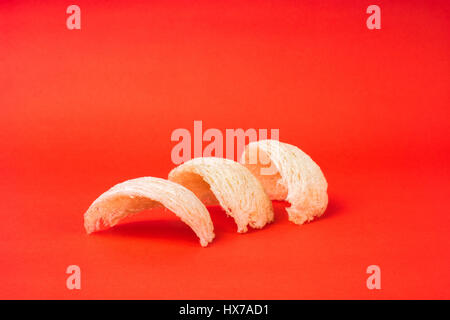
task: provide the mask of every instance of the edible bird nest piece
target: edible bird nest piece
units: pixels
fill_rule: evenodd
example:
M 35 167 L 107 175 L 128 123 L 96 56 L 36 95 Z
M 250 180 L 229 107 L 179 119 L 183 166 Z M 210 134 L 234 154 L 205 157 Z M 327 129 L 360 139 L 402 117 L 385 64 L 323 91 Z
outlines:
M 84 215 L 84 225 L 87 233 L 90 233 L 112 227 L 125 218 L 147 209 L 164 206 L 175 214 L 185 223 L 190 226 L 200 240 L 201 246 L 207 246 L 214 238 L 213 224 L 209 214 L 205 206 L 191 191 L 180 185 L 164 179 L 151 177 L 144 177 L 125 181 L 114 186 L 95 200 Z
M 240 233 L 246 232 L 248 224 L 253 228 L 262 228 L 268 223 L 272 221 L 274 217 L 272 204 L 263 187 L 256 177 L 246 168 L 242 165 L 234 161 L 228 159 L 212 157 L 205 157 L 190 160 L 172 170 L 169 174 L 169 180 L 180 184 L 194 192 L 200 200 L 206 204 L 219 204 L 226 212 L 229 216 L 233 217 Z
M 327 182 L 319 166 L 305 153 L 297 147 L 289 144 L 280 142 L 276 140 L 261 140 L 247 145 L 241 157 L 240 162 L 246 166 L 252 173 L 260 181 L 271 200 L 285 200 L 292 205 L 286 209 L 289 216 L 289 220 L 297 224 L 302 224 L 322 215 L 328 205 Z

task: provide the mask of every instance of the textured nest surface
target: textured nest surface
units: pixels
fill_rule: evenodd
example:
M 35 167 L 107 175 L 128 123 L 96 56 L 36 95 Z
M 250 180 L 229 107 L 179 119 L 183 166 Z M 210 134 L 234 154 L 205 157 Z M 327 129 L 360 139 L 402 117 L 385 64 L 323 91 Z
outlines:
M 256 177 L 246 168 L 237 162 L 228 159 L 211 157 L 191 159 L 190 160 L 174 169 L 169 174 L 169 180 L 179 183 L 195 193 L 204 204 L 220 204 L 229 216 L 233 217 L 238 227 L 238 232 L 246 232 L 248 224 L 254 228 L 261 228 L 273 220 L 274 215 L 271 201 L 265 192 L 263 187 Z
M 241 158 L 241 161 L 263 185 L 266 192 L 272 200 L 286 200 L 292 205 L 286 209 L 289 215 L 289 220 L 297 224 L 301 224 L 310 221 L 324 213 L 328 203 L 327 186 L 327 182 L 319 166 L 305 153 L 295 146 L 274 140 L 264 140 L 256 142 L 250 143 L 246 148 Z
M 213 224 L 206 208 L 203 204 L 191 191 L 180 185 L 161 178 L 147 177 L 132 179 L 116 185 L 104 193 L 94 201 L 87 211 L 84 216 L 84 225 L 87 232 L 89 233 L 114 226 L 123 219 L 138 212 L 160 206 L 164 206 L 175 214 L 184 222 L 191 227 L 199 238 L 202 246 L 205 246 L 214 239 Z

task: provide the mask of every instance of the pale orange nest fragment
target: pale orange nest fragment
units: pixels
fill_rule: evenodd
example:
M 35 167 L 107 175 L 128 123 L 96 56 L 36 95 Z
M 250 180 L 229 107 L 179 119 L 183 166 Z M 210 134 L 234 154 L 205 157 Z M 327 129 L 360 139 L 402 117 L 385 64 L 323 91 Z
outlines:
M 247 145 L 241 157 L 240 162 L 246 166 L 261 183 L 271 200 L 287 200 L 292 205 L 287 210 L 289 216 L 289 220 L 297 224 L 302 224 L 310 221 L 324 213 L 328 203 L 327 186 L 327 182 L 319 166 L 305 153 L 295 146 L 275 140 L 261 140 Z
M 233 217 L 240 233 L 246 232 L 248 224 L 254 228 L 261 228 L 274 219 L 272 204 L 259 181 L 253 176 L 249 170 L 237 162 L 227 159 L 212 157 L 205 157 L 190 160 L 172 170 L 169 174 L 169 180 L 179 183 L 195 193 L 198 198 L 206 204 L 220 204 L 229 216 Z
M 207 246 L 214 238 L 213 224 L 206 208 L 203 204 L 191 191 L 180 185 L 164 179 L 151 177 L 141 177 L 143 178 L 132 179 L 116 185 L 104 193 L 94 201 L 84 215 L 84 225 L 88 234 L 106 228 L 112 227 L 126 217 L 151 208 L 163 206 L 170 210 L 184 222 L 191 227 L 200 240 L 201 246 Z

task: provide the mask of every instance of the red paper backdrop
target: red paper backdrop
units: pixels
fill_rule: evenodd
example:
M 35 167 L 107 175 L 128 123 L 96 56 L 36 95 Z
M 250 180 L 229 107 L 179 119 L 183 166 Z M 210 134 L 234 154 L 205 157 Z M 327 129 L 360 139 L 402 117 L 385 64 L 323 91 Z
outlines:
M 367 30 L 365 9 L 372 3 L 361 1 L 197 1 L 75 1 L 81 8 L 82 30 L 69 31 L 65 26 L 67 1 L 1 1 L 0 6 L 0 242 L 0 298 L 150 298 L 155 299 L 238 298 L 271 299 L 348 298 L 389 299 L 404 298 L 450 298 L 449 207 L 449 73 L 450 6 L 447 1 L 375 1 L 381 8 L 382 30 Z M 282 204 L 276 204 L 276 221 L 264 229 L 241 235 L 220 208 L 211 208 L 217 238 L 208 248 L 201 248 L 193 232 L 172 214 L 158 210 L 140 215 L 138 220 L 88 237 L 83 228 L 83 213 L 95 198 L 117 182 L 141 176 L 166 176 L 172 167 L 170 134 L 177 128 L 193 129 L 193 120 L 203 120 L 203 128 L 280 128 L 280 140 L 299 146 L 321 166 L 329 183 L 330 205 L 323 218 L 301 227 L 289 222 Z M 83 289 L 70 291 L 65 287 L 67 265 L 80 265 Z M 381 266 L 381 290 L 366 289 L 366 267 L 373 264 Z

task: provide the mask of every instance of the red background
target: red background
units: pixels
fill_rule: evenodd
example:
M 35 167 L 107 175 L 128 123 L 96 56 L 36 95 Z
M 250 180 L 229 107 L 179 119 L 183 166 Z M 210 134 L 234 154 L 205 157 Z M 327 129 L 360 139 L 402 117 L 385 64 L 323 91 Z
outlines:
M 247 1 L 98 1 L 76 1 L 81 8 L 82 30 L 68 31 L 65 25 L 67 1 L 1 1 L 0 6 L 0 186 L 0 298 L 163 298 L 246 298 L 262 299 L 357 298 L 380 299 L 450 298 L 449 207 L 449 94 L 450 4 L 446 1 Z M 323 218 L 301 227 L 289 222 L 282 204 L 276 204 L 276 221 L 264 229 L 239 235 L 233 222 L 218 208 L 211 208 L 216 240 L 204 250 L 191 230 L 172 214 L 157 210 L 140 215 L 139 220 L 88 237 L 83 228 L 83 213 L 97 196 L 116 183 L 140 176 L 166 176 L 172 165 L 170 134 L 177 128 L 193 129 L 193 120 L 203 120 L 203 128 L 280 128 L 280 140 L 299 146 L 321 166 L 328 181 L 330 204 Z M 67 265 L 80 265 L 83 289 L 70 291 L 65 287 Z M 382 30 L 368 30 L 365 23 L 367 6 L 375 3 L 381 7 Z M 373 264 L 381 266 L 381 290 L 366 289 L 366 267 Z

